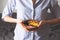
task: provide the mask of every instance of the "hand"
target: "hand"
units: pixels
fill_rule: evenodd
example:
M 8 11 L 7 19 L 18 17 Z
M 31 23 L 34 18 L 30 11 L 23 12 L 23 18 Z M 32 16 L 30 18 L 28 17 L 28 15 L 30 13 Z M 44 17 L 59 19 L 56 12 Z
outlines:
M 46 20 L 41 20 L 39 23 L 38 27 L 40 27 L 44 25 L 45 23 L 46 25 Z
M 22 22 L 27 28 L 29 31 L 33 31 L 37 29 L 39 27 L 37 27 L 39 23 L 35 20 L 27 20 L 23 22 Z
M 17 24 L 21 25 L 22 28 L 26 31 L 33 31 L 28 29 L 32 28 L 32 26 L 27 26 L 22 23 L 25 21 L 21 20 L 17 20 Z
M 22 26 L 27 29 L 24 30 L 29 31 L 34 31 L 38 28 L 33 27 L 29 25 L 30 26 L 26 25 L 25 26 L 22 22 Z
M 28 31 L 25 25 L 24 26 L 22 22 L 24 21 L 20 19 L 20 21 L 18 18 L 16 22 L 19 26 L 20 24 L 20 28 L 21 27 L 26 31 Z

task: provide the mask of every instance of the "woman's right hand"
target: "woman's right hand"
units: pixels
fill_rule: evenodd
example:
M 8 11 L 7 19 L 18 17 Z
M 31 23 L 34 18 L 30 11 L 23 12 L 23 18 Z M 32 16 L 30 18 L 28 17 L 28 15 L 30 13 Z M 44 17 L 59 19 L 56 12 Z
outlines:
M 33 26 L 26 26 L 22 23 L 25 21 L 21 20 L 17 20 L 17 22 L 16 23 L 20 25 L 21 25 L 21 26 L 24 30 L 29 32 L 30 30 L 27 29 L 31 29 L 29 28 Z

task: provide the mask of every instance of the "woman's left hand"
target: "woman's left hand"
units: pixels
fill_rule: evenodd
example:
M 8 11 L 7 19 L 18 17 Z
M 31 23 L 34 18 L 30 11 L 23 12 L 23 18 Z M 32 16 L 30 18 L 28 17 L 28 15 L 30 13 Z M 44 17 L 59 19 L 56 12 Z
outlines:
M 42 27 L 45 23 L 46 25 L 46 20 L 41 20 L 39 23 L 38 27 Z

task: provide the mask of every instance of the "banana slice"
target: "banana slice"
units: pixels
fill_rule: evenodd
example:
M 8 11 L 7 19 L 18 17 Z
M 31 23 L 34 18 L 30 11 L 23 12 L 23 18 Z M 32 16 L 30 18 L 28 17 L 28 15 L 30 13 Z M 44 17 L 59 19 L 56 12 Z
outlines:
M 37 27 L 39 24 L 39 22 L 34 20 L 30 20 L 29 22 L 28 20 L 28 24 L 34 27 Z

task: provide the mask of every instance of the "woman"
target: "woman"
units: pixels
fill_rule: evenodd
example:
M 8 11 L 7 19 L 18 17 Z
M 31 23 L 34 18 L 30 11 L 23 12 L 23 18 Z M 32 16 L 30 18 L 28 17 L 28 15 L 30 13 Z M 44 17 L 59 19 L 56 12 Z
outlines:
M 59 16 L 60 10 L 59 12 L 60 6 L 59 8 L 58 4 L 56 0 L 23 0 L 25 1 L 21 0 L 8 0 L 8 2 L 6 6 L 3 11 L 2 18 L 4 21 L 12 23 L 16 23 L 16 27 L 14 31 L 15 35 L 14 36 L 14 40 L 40 40 L 41 36 L 37 34 L 40 33 L 39 31 L 38 33 L 39 28 L 43 26 L 45 24 L 55 24 L 60 23 L 60 14 Z M 22 21 L 23 22 L 27 20 L 34 20 L 39 21 L 38 30 L 33 30 L 29 31 L 28 29 L 31 29 L 29 28 L 33 26 L 27 26 L 23 25 Z M 43 18 L 44 14 L 47 14 L 47 11 L 49 8 L 52 14 L 53 12 L 56 17 L 54 19 L 48 20 L 44 20 L 44 16 Z M 15 8 L 16 8 L 17 12 L 17 19 L 11 17 L 12 13 Z

